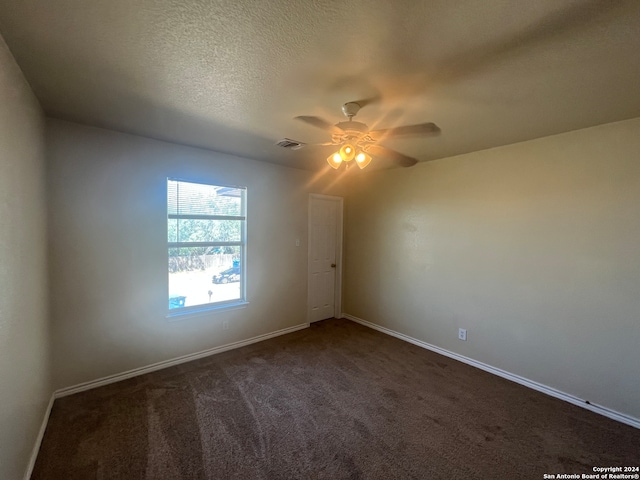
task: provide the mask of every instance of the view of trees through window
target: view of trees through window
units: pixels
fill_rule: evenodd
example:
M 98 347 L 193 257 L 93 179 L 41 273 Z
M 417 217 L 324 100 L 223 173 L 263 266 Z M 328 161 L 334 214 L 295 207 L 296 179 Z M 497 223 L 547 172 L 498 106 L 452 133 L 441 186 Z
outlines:
M 168 215 L 167 225 L 168 243 L 169 310 L 244 300 L 244 287 L 243 278 L 245 249 L 246 207 L 246 189 L 239 187 L 218 186 L 168 179 L 167 185 Z

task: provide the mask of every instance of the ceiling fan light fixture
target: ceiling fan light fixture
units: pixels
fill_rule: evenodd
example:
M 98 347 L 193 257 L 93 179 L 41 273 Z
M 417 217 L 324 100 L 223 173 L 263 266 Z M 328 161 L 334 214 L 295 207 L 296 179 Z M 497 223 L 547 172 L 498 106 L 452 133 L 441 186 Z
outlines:
M 355 148 L 353 145 L 349 144 L 344 144 L 340 149 L 339 154 L 343 161 L 348 162 L 354 159 L 356 153 Z
M 360 169 L 364 169 L 372 161 L 372 157 L 364 152 L 360 152 L 356 155 L 355 159 L 357 164 Z
M 339 152 L 336 152 L 328 157 L 327 160 L 328 164 L 334 169 L 338 169 L 342 163 L 342 158 Z
M 314 127 L 321 129 L 331 134 L 331 142 L 309 144 L 308 145 L 331 146 L 339 146 L 339 150 L 326 159 L 332 169 L 339 169 L 343 162 L 348 167 L 353 159 L 360 169 L 366 168 L 372 162 L 371 152 L 377 157 L 387 158 L 395 164 L 402 167 L 410 167 L 418 163 L 417 159 L 403 154 L 378 143 L 388 138 L 400 138 L 420 136 L 434 136 L 440 133 L 440 129 L 436 124 L 429 122 L 411 125 L 396 126 L 391 128 L 372 130 L 364 123 L 352 120 L 361 108 L 372 102 L 375 98 L 356 102 L 346 102 L 341 109 L 348 120 L 333 124 L 319 117 L 313 116 L 297 116 L 296 119 Z M 277 144 L 285 148 L 296 149 L 308 144 L 284 138 Z

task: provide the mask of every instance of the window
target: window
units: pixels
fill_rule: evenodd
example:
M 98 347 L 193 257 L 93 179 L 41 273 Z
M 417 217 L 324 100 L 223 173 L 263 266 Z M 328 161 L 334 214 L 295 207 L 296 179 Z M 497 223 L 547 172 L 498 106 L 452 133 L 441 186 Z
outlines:
M 171 313 L 245 303 L 246 233 L 246 188 L 203 184 L 173 179 L 167 179 L 168 233 L 168 280 L 169 290 L 168 307 Z

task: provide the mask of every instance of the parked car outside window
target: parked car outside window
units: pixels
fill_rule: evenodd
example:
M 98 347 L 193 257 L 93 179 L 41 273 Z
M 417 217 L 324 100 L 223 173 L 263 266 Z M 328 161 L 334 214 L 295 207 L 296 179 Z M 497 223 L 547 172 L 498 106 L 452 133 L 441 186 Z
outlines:
M 236 282 L 240 281 L 240 276 L 241 272 L 239 266 L 235 266 L 221 272 L 217 274 L 212 277 L 212 283 L 217 284 L 224 284 L 232 282 Z

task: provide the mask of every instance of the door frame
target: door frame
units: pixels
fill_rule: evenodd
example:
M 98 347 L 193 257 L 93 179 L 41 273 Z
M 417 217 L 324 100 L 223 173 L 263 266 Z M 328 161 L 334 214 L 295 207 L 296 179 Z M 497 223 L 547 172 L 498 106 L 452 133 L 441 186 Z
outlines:
M 336 232 L 336 275 L 334 285 L 334 318 L 340 318 L 342 314 L 342 285 L 343 263 L 343 228 L 344 206 L 344 198 L 338 196 L 310 193 L 308 201 L 308 211 L 307 242 L 308 246 L 307 253 L 307 281 L 308 285 L 307 298 L 307 323 L 311 323 L 310 301 L 311 295 L 311 282 L 309 282 L 309 276 L 311 269 L 311 242 L 310 238 L 311 234 L 311 207 L 312 199 L 328 200 L 337 202 L 338 206 Z

